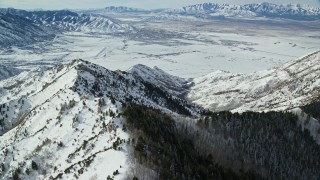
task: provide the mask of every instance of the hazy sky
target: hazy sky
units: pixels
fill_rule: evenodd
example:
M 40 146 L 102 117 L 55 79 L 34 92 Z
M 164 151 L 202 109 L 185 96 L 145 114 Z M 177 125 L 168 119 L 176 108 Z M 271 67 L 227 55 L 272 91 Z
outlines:
M 206 2 L 224 3 L 233 4 L 237 4 L 256 3 L 265 2 L 265 1 L 278 4 L 298 3 L 303 4 L 308 4 L 313 6 L 320 7 L 320 0 L 214 0 L 216 1 L 208 0 L 0 0 L 0 7 L 10 7 L 22 9 L 36 9 L 40 8 L 45 9 L 66 9 L 64 8 L 73 9 L 101 8 L 108 6 L 125 6 L 151 9 L 158 8 L 177 8 L 188 5 Z

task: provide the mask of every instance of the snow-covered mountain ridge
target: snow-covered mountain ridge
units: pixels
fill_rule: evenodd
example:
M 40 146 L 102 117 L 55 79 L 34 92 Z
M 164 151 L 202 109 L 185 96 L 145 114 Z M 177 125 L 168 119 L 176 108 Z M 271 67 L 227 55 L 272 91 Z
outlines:
M 183 97 L 184 93 L 186 93 L 189 86 L 190 86 L 188 83 L 189 81 L 183 78 L 171 75 L 162 70 L 157 67 L 151 68 L 147 66 L 139 64 L 134 66 L 127 71 L 137 78 L 139 78 L 146 82 L 148 82 L 162 88 L 169 93 L 179 97 Z
M 257 111 L 286 110 L 301 106 L 306 104 L 319 96 L 320 81 L 319 80 L 319 56 L 320 52 L 318 51 L 277 68 L 257 72 L 250 74 L 234 74 L 227 72 L 217 71 L 202 77 L 188 80 L 171 75 L 156 67 L 153 69 L 143 65 L 137 65 L 133 67 L 126 72 L 118 71 L 110 71 L 102 67 L 83 61 L 77 60 L 74 67 L 69 70 L 70 64 L 58 66 L 51 69 L 42 68 L 28 72 L 24 72 L 17 76 L 0 82 L 1 88 L 1 94 L 0 101 L 3 103 L 14 104 L 26 97 L 29 99 L 37 95 L 56 81 L 60 80 L 59 73 L 68 72 L 72 70 L 77 72 L 73 78 L 74 83 L 69 82 L 68 85 L 76 92 L 82 94 L 92 94 L 99 97 L 105 94 L 109 97 L 112 97 L 121 102 L 132 102 L 152 106 L 158 108 L 164 108 L 176 112 L 184 114 L 195 114 L 199 113 L 197 107 L 191 106 L 187 101 L 191 102 L 208 109 L 212 111 L 220 111 L 231 110 L 240 112 L 245 111 Z M 12 112 L 16 115 L 8 116 L 16 119 L 19 113 Z M 185 97 L 188 101 L 183 100 Z
M 79 14 L 81 13 L 72 12 L 67 10 L 49 11 L 29 11 L 13 9 L 0 9 L 0 12 L 16 15 L 30 20 L 35 24 L 39 26 L 43 26 L 52 28 L 56 30 L 63 31 L 90 32 L 88 33 L 102 33 L 123 32 L 133 30 L 133 27 L 127 24 L 124 24 L 119 21 L 101 15 Z
M 112 176 L 113 172 L 122 166 L 118 171 L 123 172 L 126 167 L 126 158 L 125 150 L 119 151 L 128 135 L 121 130 L 121 118 L 115 118 L 121 105 L 118 101 L 112 103 L 110 98 L 104 96 L 99 98 L 92 95 L 83 95 L 76 92 L 71 89 L 77 78 L 76 62 L 65 66 L 61 66 L 50 69 L 41 68 L 30 72 L 24 72 L 17 76 L 1 82 L 1 122 L 2 128 L 1 132 L 5 132 L 9 129 L 14 128 L 2 135 L 0 145 L 1 162 L 0 179 L 18 178 L 25 179 L 54 179 L 61 178 L 68 179 L 72 178 L 89 179 L 93 177 L 101 178 L 103 177 Z
M 9 179 L 14 176 L 18 176 L 23 179 L 55 179 L 59 178 L 68 179 L 72 178 L 89 179 L 95 177 L 99 179 L 114 175 L 116 171 L 120 173 L 116 178 L 124 178 L 128 162 L 127 151 L 124 143 L 128 137 L 124 127 L 122 118 L 120 114 L 124 104 L 129 103 L 139 104 L 159 109 L 167 113 L 176 113 L 189 115 L 201 113 L 202 109 L 191 104 L 159 88 L 156 84 L 152 84 L 130 73 L 119 71 L 111 71 L 91 63 L 80 60 L 74 60 L 73 62 L 56 66 L 49 68 L 43 67 L 27 72 L 23 72 L 18 75 L 0 82 L 0 103 L 0 131 L 1 135 L 0 150 L 1 158 L 0 179 Z M 143 65 L 138 65 L 131 70 L 146 69 Z
M 25 18 L 19 16 L 6 13 L 5 14 L 1 13 L 1 9 L 0 12 L 0 47 L 7 47 L 19 45 L 24 44 L 28 44 L 40 41 L 46 40 L 53 39 L 55 36 L 53 31 L 42 27 L 40 27 L 34 24 L 29 20 Z
M 265 2 L 263 3 L 256 3 L 240 5 L 229 4 L 207 3 L 196 4 L 187 6 L 177 9 L 155 9 L 151 10 L 139 9 L 127 7 L 117 7 L 111 6 L 104 9 L 94 10 L 87 12 L 112 13 L 157 13 L 171 15 L 175 14 L 190 15 L 198 17 L 210 18 L 211 17 L 227 17 L 250 18 L 258 17 L 277 18 L 289 19 L 298 20 L 320 20 L 320 8 L 314 7 L 304 4 L 274 4 Z
M 290 4 L 284 5 L 280 5 L 268 3 L 253 4 L 239 5 L 221 4 L 213 3 L 204 3 L 202 4 L 198 4 L 184 7 L 177 11 L 182 13 L 203 16 L 214 16 L 237 17 L 267 17 L 274 18 L 272 17 L 280 18 L 300 20 L 315 20 L 320 19 L 320 8 L 317 8 L 306 5 L 295 4 L 295 5 Z
M 194 79 L 192 82 L 194 84 L 191 88 L 187 96 L 189 100 L 204 107 L 213 111 L 220 111 L 231 110 L 236 112 L 253 111 L 287 110 L 307 104 L 314 99 L 319 98 L 320 86 L 320 51 L 318 51 L 279 67 L 246 75 L 247 74 L 234 74 L 226 72 L 218 71 L 202 77 Z
M 48 97 L 53 97 L 60 93 L 63 89 L 69 89 L 81 96 L 87 96 L 91 95 L 97 97 L 107 96 L 121 102 L 132 102 L 138 104 L 142 104 L 166 111 L 171 111 L 181 113 L 194 114 L 198 114 L 200 109 L 191 105 L 185 101 L 177 97 L 179 94 L 170 93 L 157 87 L 157 82 L 153 83 L 130 73 L 118 71 L 111 71 L 99 66 L 80 60 L 76 60 L 69 64 L 57 66 L 48 69 L 44 67 L 27 72 L 23 72 L 17 76 L 4 80 L 0 82 L 0 101 L 3 107 L 3 111 L 0 117 L 6 120 L 3 133 L 21 120 L 29 112 L 46 101 L 49 101 Z M 132 68 L 132 71 L 138 71 L 138 69 L 146 69 L 143 65 L 138 65 Z M 159 72 L 164 72 L 159 70 Z
M 125 143 L 129 136 L 126 131 L 121 113 L 124 106 L 130 103 L 143 105 L 159 109 L 163 112 L 170 114 L 198 115 L 204 112 L 200 105 L 213 111 L 232 110 L 236 112 L 253 111 L 287 110 L 304 105 L 320 97 L 319 93 L 320 81 L 319 64 L 320 50 L 277 68 L 246 75 L 217 71 L 205 76 L 191 80 L 176 77 L 169 74 L 156 67 L 152 68 L 142 65 L 137 65 L 126 71 L 111 71 L 103 67 L 81 60 L 77 60 L 49 68 L 45 67 L 38 68 L 28 72 L 23 72 L 16 76 L 0 81 L 0 140 L 0 179 L 7 179 L 18 177 L 22 179 L 83 179 L 113 177 L 117 179 L 122 179 L 130 165 L 128 161 L 128 150 Z M 200 106 L 194 105 L 190 102 L 194 102 Z M 189 102 L 182 98 L 186 97 Z
M 133 31 L 134 27 L 111 18 L 101 15 L 95 15 L 72 12 L 67 10 L 49 11 L 28 11 L 9 8 L 0 8 L 0 41 L 1 39 L 0 47 L 25 46 L 38 42 L 42 42 L 48 40 L 52 40 L 58 34 L 66 32 L 99 33 L 97 34 L 119 33 L 123 33 Z

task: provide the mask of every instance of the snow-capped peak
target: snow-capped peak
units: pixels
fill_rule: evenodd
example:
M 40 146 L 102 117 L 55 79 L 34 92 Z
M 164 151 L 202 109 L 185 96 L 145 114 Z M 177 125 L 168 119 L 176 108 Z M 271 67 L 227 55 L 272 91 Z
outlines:
M 242 5 L 219 4 L 215 3 L 206 3 L 193 5 L 184 7 L 180 10 L 182 13 L 198 15 L 199 16 L 210 16 L 214 17 L 214 16 L 237 17 L 261 17 L 280 18 L 300 20 L 315 20 L 320 18 L 320 8 L 317 8 L 306 5 L 297 4 L 291 5 L 293 4 L 280 5 L 269 3 L 263 2 L 265 3 L 257 3 Z

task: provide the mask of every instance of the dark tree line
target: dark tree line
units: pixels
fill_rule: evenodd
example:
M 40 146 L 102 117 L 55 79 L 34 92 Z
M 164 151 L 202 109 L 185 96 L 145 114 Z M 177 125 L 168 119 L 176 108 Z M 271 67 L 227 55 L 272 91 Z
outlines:
M 292 113 L 280 112 L 271 112 L 265 113 L 247 112 L 240 114 L 237 113 L 233 114 L 229 112 L 221 112 L 219 113 L 213 113 L 210 118 L 208 117 L 197 122 L 202 132 L 198 132 L 196 137 L 193 137 L 194 141 L 201 141 L 202 146 L 210 148 L 199 148 L 199 150 L 206 154 L 215 152 L 224 155 L 222 161 L 225 161 L 228 166 L 234 169 L 244 168 L 249 169 L 262 176 L 269 179 L 320 179 L 320 146 L 316 143 L 307 130 L 303 131 L 297 126 L 298 117 Z M 216 159 L 221 160 L 221 157 Z
M 137 105 L 128 105 L 124 111 L 125 118 L 126 116 L 128 129 L 133 133 L 135 138 L 130 142 L 135 148 L 135 157 L 143 164 L 157 172 L 159 179 L 291 179 L 301 179 L 316 180 L 320 178 L 320 146 L 316 143 L 307 130 L 303 131 L 298 126 L 298 117 L 292 113 L 282 112 L 270 112 L 266 113 L 246 112 L 241 114 L 226 112 L 212 113 L 208 116 L 204 117 L 197 121 L 188 120 L 184 118 L 174 120 L 169 116 L 160 112 L 160 111 Z
M 136 158 L 143 164 L 156 171 L 159 179 L 258 179 L 259 177 L 250 171 L 242 172 L 233 172 L 230 168 L 226 168 L 214 162 L 213 154 L 201 154 L 196 149 L 192 139 L 185 136 L 180 136 L 175 122 L 171 117 L 156 110 L 142 106 L 135 105 L 131 105 L 126 107 L 123 113 L 127 120 L 128 129 L 135 133 L 136 139 L 132 139 L 130 143 L 134 145 L 134 153 Z
M 161 102 L 162 100 L 163 105 L 167 107 L 169 109 L 180 114 L 188 115 L 190 116 L 191 114 L 188 108 L 191 109 L 195 109 L 197 108 L 193 105 L 184 100 L 174 97 L 168 93 L 157 87 L 147 82 L 143 82 L 144 86 L 146 87 L 145 89 L 146 95 L 158 104 L 161 104 L 160 100 Z

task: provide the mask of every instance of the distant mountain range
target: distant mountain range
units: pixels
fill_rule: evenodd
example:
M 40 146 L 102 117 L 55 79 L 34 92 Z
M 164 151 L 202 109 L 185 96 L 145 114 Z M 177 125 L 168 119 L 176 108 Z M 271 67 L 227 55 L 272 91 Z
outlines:
M 320 19 L 320 8 L 317 8 L 306 5 L 302 5 L 298 4 L 294 5 L 288 4 L 290 5 L 280 5 L 268 3 L 255 4 L 237 5 L 222 4 L 210 3 L 203 3 L 205 4 L 200 4 L 183 7 L 183 8 L 179 10 L 181 13 L 193 15 L 207 17 L 215 17 L 219 16 L 226 17 L 260 17 L 275 18 L 279 18 L 299 20 L 316 20 Z
M 72 12 L 68 10 L 50 11 L 28 11 L 12 9 L 3 9 L 1 10 L 3 13 L 15 15 L 28 19 L 38 26 L 43 26 L 50 27 L 57 30 L 61 31 L 92 32 L 105 33 L 120 32 L 124 32 L 133 29 L 129 25 L 120 23 L 120 21 L 112 19 L 108 17 L 99 15 L 94 15 Z
M 118 13 L 123 12 L 141 12 L 148 11 L 150 10 L 138 9 L 140 8 L 135 8 L 120 6 L 109 6 L 104 9 L 104 10 L 108 12 L 114 12 Z
M 0 32 L 1 46 L 7 46 L 29 44 L 33 42 L 41 41 L 54 38 L 56 34 L 64 32 L 74 32 L 97 33 L 106 33 L 125 32 L 133 30 L 133 27 L 127 24 L 124 24 L 117 20 L 109 18 L 105 16 L 99 15 L 92 15 L 84 14 L 73 12 L 67 10 L 51 11 L 27 11 L 8 8 L 6 9 L 0 9 Z
M 89 10 L 74 12 L 68 10 L 48 11 L 28 11 L 9 8 L 0 8 L 0 30 L 1 47 L 6 47 L 14 45 L 18 45 L 29 44 L 35 42 L 53 39 L 56 34 L 64 32 L 106 33 L 127 32 L 134 30 L 135 28 L 118 20 L 106 16 L 103 14 L 114 13 L 135 13 L 146 14 L 154 13 L 154 16 L 148 19 L 158 19 L 162 20 L 169 19 L 177 20 L 182 16 L 192 16 L 196 18 L 224 18 L 228 17 L 245 18 L 254 18 L 258 17 L 273 18 L 279 18 L 297 20 L 320 20 L 320 8 L 311 7 L 306 5 L 279 5 L 267 3 L 240 5 L 236 5 L 208 3 L 187 6 L 179 9 L 162 9 L 148 10 L 125 7 L 116 7 L 112 6 L 97 10 Z
M 242 5 L 219 4 L 215 3 L 204 3 L 194 5 L 186 6 L 179 9 L 164 9 L 146 10 L 133 8 L 123 7 L 118 7 L 110 6 L 100 10 L 100 12 L 110 13 L 114 13 L 151 12 L 163 13 L 174 14 L 179 14 L 192 15 L 198 17 L 205 18 L 220 17 L 231 17 L 252 18 L 256 17 L 277 18 L 289 19 L 298 20 L 316 20 L 320 19 L 320 8 L 312 7 L 307 5 L 293 4 L 280 5 L 269 3 L 265 3 L 255 4 L 257 3 Z
M 32 21 L 20 16 L 8 13 L 4 14 L 3 15 L 0 11 L 0 47 L 6 47 L 24 44 L 29 44 L 34 42 L 41 41 L 49 39 L 53 39 L 55 36 L 53 31 L 44 27 L 38 26 L 32 22 Z

